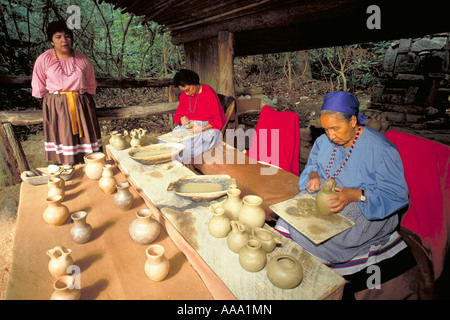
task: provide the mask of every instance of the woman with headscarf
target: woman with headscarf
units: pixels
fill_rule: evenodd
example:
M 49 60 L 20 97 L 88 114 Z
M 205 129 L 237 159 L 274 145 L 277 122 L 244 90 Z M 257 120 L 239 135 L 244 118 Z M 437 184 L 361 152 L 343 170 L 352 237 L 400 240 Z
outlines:
M 407 245 L 398 233 L 399 217 L 398 213 L 408 205 L 408 190 L 404 175 L 402 162 L 396 146 L 381 134 L 368 126 L 364 126 L 366 117 L 359 114 L 359 103 L 356 97 L 347 91 L 329 92 L 324 98 L 320 114 L 320 121 L 325 133 L 316 140 L 310 152 L 307 163 L 299 178 L 300 195 L 318 191 L 328 179 L 335 179 L 337 195 L 329 197 L 328 200 L 337 199 L 335 203 L 329 205 L 333 213 L 340 213 L 355 222 L 354 226 L 320 244 L 316 245 L 281 218 L 277 221 L 276 230 L 290 238 L 327 265 L 348 279 L 354 292 L 367 288 L 367 269 L 373 265 L 396 265 L 402 269 L 389 274 L 387 267 L 381 270 L 383 282 L 411 268 L 415 263 Z
M 73 49 L 73 32 L 69 29 L 64 21 L 56 21 L 49 24 L 47 31 L 47 37 L 53 48 L 47 50 L 38 57 L 35 63 L 32 78 L 32 95 L 37 98 L 43 98 L 43 118 L 46 159 L 61 164 L 67 164 L 82 163 L 85 155 L 97 151 L 102 151 L 102 143 L 100 129 L 95 110 L 95 103 L 91 95 L 96 93 L 97 84 L 95 79 L 93 66 L 84 55 Z

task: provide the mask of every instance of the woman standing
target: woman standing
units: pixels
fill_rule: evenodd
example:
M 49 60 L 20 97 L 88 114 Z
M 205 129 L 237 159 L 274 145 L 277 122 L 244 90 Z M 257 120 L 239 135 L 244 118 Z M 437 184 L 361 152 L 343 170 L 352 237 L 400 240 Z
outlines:
M 90 94 L 95 94 L 97 85 L 94 74 L 94 70 L 92 65 L 83 54 L 73 49 L 73 34 L 64 21 L 57 21 L 49 24 L 47 31 L 47 37 L 53 46 L 39 56 L 35 62 L 32 79 L 32 95 L 37 98 L 43 98 L 43 116 L 45 147 L 47 161 L 53 161 L 60 164 L 71 164 L 83 162 L 84 155 L 97 151 L 102 151 L 102 143 L 100 129 L 95 111 L 95 102 Z
M 191 159 L 214 148 L 221 137 L 221 129 L 225 122 L 225 117 L 223 109 L 216 93 L 210 86 L 200 83 L 198 74 L 190 70 L 182 69 L 175 75 L 174 80 L 175 85 L 182 91 L 179 101 L 179 105 L 173 119 L 178 125 L 174 130 L 183 130 L 198 134 L 192 138 L 183 141 L 185 148 L 180 155 L 183 162 L 190 163 Z

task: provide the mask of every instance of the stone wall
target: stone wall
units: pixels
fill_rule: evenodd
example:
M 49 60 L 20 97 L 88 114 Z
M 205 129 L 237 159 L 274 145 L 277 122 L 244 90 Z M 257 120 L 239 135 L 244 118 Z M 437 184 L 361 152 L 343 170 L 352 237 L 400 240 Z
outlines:
M 381 76 L 381 84 L 374 87 L 370 103 L 363 113 L 370 116 L 368 125 L 384 133 L 391 126 L 430 130 L 450 128 L 449 115 L 447 111 L 450 107 L 449 97 L 450 93 L 450 33 L 441 33 L 414 39 L 403 39 L 392 42 L 385 56 L 383 72 Z

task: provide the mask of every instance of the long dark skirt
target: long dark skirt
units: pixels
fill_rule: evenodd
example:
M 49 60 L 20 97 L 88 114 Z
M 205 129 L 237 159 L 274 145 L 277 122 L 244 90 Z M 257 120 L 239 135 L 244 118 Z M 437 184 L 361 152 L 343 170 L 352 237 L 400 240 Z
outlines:
M 78 163 L 84 163 L 84 155 L 102 150 L 101 132 L 95 110 L 95 102 L 90 94 L 80 94 L 76 96 L 76 105 L 83 134 L 81 138 L 78 134 L 72 134 L 72 129 L 67 99 L 65 94 L 55 94 L 47 93 L 43 100 L 43 121 L 46 157 L 47 161 L 54 161 L 61 164 Z

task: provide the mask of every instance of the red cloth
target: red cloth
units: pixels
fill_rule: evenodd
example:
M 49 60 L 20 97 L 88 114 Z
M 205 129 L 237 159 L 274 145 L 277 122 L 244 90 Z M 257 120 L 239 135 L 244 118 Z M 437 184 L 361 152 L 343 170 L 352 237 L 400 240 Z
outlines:
M 298 176 L 299 174 L 299 161 L 300 139 L 299 119 L 297 114 L 291 111 L 277 111 L 268 106 L 264 106 L 261 111 L 252 141 L 252 145 L 248 153 L 249 157 L 261 161 L 275 165 Z M 278 137 L 276 131 L 270 129 L 278 129 Z
M 384 135 L 397 146 L 402 160 L 405 172 L 405 178 L 408 186 L 410 197 L 409 209 L 404 215 L 401 225 L 419 235 L 422 240 L 424 246 L 430 250 L 435 279 L 440 278 L 450 241 L 450 212 L 449 208 L 450 190 L 450 147 L 427 139 L 396 131 L 390 130 Z
M 225 122 L 225 115 L 219 99 L 215 91 L 209 86 L 205 84 L 202 84 L 202 92 L 197 96 L 191 97 L 191 106 L 189 106 L 189 97 L 183 92 L 180 96 L 179 105 L 174 115 L 174 120 L 177 124 L 181 124 L 180 119 L 182 116 L 186 116 L 190 120 L 205 121 L 209 121 L 209 123 L 215 130 L 221 130 Z

